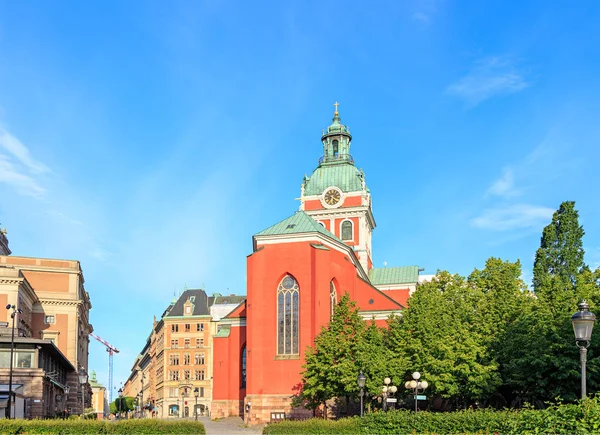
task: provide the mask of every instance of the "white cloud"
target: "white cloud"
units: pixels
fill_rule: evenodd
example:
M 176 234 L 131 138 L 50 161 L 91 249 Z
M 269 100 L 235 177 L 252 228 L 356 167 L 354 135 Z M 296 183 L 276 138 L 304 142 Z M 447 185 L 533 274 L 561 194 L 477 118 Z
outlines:
M 21 162 L 31 173 L 41 173 L 48 172 L 48 167 L 41 163 L 33 159 L 28 148 L 17 139 L 4 129 L 0 128 L 0 148 L 5 150 Z
M 19 194 L 39 198 L 43 197 L 46 190 L 42 187 L 30 176 L 22 173 L 18 167 L 8 160 L 7 156 L 0 154 L 0 183 L 5 183 L 15 188 Z
M 515 204 L 510 206 L 492 208 L 484 210 L 480 216 L 472 219 L 470 223 L 473 227 L 498 231 L 503 231 L 541 226 L 551 218 L 555 209 L 527 204 Z
M 463 77 L 454 83 L 448 86 L 446 90 L 447 93 L 464 99 L 468 104 L 474 106 L 492 97 L 510 94 L 519 92 L 531 85 L 526 79 L 523 72 L 518 70 L 508 59 L 499 57 L 488 57 L 477 61 L 469 72 Z
M 501 177 L 496 180 L 490 187 L 486 192 L 486 196 L 498 196 L 506 198 L 514 197 L 520 195 L 521 191 L 515 187 L 515 180 L 514 171 L 510 168 L 505 168 Z
M 43 173 L 49 172 L 49 168 L 42 163 L 35 160 L 26 146 L 15 137 L 4 129 L 0 127 L 0 151 L 5 151 L 0 153 L 0 183 L 4 183 L 14 187 L 19 194 L 38 198 L 42 198 L 46 191 L 33 176 Z

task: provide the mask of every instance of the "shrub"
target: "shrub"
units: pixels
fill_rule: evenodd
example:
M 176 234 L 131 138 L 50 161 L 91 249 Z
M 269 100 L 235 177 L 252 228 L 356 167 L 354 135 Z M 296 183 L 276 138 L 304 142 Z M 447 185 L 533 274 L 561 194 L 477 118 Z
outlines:
M 528 408 L 520 410 L 494 410 L 490 409 L 464 410 L 454 412 L 434 413 L 425 411 L 416 413 L 405 410 L 369 413 L 362 418 L 355 417 L 333 421 L 314 419 L 302 421 L 288 421 L 267 425 L 262 433 L 271 435 L 316 434 L 425 434 L 541 434 L 547 433 L 558 434 L 574 433 L 581 434 L 600 433 L 600 397 L 596 397 L 574 404 L 554 404 L 543 410 Z
M 114 435 L 127 434 L 205 434 L 204 424 L 191 421 L 170 421 L 150 419 L 121 420 L 117 421 L 95 420 L 69 420 L 0 420 L 0 434 L 45 434 L 52 435 L 81 434 L 85 435 L 100 434 Z

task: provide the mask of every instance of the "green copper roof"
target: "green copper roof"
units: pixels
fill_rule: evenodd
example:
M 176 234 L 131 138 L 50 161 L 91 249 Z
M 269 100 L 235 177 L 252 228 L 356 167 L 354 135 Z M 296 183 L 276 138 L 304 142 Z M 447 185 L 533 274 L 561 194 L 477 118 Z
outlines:
M 369 271 L 369 279 L 372 285 L 403 284 L 414 283 L 418 282 L 419 266 L 403 266 L 405 267 L 375 268 L 374 268 Z
M 298 211 L 293 215 L 266 229 L 256 234 L 256 236 L 277 235 L 293 234 L 317 232 L 330 237 L 336 240 L 342 241 L 326 229 L 303 211 Z
M 230 333 L 230 325 L 222 325 L 215 336 L 213 337 L 229 337 Z
M 323 193 L 325 189 L 331 186 L 336 186 L 344 192 L 358 192 L 362 191 L 362 179 L 363 175 L 360 170 L 350 163 L 345 162 L 339 164 L 331 165 L 323 164 L 316 168 L 312 175 L 305 181 L 304 195 L 319 195 Z

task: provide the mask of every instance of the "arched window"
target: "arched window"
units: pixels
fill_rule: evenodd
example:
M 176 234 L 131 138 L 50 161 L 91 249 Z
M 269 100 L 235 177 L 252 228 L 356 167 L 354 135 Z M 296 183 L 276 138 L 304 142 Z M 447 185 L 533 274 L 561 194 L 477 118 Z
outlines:
M 242 350 L 241 361 L 241 383 L 240 388 L 245 388 L 246 386 L 246 346 L 244 346 Z
M 331 281 L 330 284 L 330 318 L 333 318 L 334 311 L 335 307 L 337 304 L 337 293 L 333 281 Z
M 338 142 L 339 141 L 335 140 L 333 142 L 333 153 L 334 157 L 337 157 L 338 155 L 339 150 L 338 152 L 339 147 Z
M 342 240 L 353 240 L 353 223 L 347 220 L 342 223 L 341 230 Z
M 286 275 L 280 283 L 277 292 L 277 323 L 278 321 L 277 337 L 278 347 L 277 354 L 282 355 L 294 355 L 299 354 L 299 287 L 297 281 L 290 275 Z

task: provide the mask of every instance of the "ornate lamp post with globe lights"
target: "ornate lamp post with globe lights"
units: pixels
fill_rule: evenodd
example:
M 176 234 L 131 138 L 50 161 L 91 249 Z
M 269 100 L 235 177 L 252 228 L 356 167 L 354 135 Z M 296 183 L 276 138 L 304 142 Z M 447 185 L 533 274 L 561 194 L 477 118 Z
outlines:
M 413 380 L 405 382 L 405 388 L 413 390 L 414 394 L 415 402 L 415 412 L 418 412 L 418 396 L 419 390 L 424 391 L 428 386 L 428 381 L 419 381 L 421 376 L 419 372 L 414 372 L 412 375 Z
M 384 384 L 382 388 L 383 402 L 383 411 L 387 411 L 388 407 L 387 402 L 388 404 L 388 400 L 391 402 L 396 400 L 395 398 L 393 399 L 388 399 L 388 396 L 392 395 L 397 392 L 397 387 L 393 385 L 390 385 L 391 381 L 392 380 L 388 377 L 387 376 L 384 380 Z
M 579 348 L 580 352 L 581 370 L 581 398 L 585 399 L 587 395 L 586 386 L 586 373 L 587 351 L 591 340 L 592 330 L 596 320 L 596 316 L 589 311 L 589 306 L 584 300 L 578 305 L 579 311 L 572 315 L 571 320 L 574 331 L 576 344 Z

